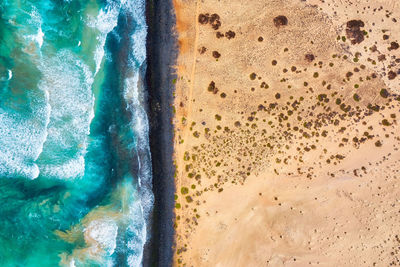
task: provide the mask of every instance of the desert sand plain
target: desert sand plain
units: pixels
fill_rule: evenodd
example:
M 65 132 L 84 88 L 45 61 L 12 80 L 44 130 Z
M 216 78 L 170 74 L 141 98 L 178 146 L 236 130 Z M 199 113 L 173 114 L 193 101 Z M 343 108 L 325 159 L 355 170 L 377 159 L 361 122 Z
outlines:
M 400 115 L 400 2 L 392 0 L 357 1 L 353 0 L 213 0 L 191 1 L 175 0 L 179 50 L 174 108 L 176 184 L 176 245 L 174 266 L 400 266 L 400 190 L 399 185 L 400 135 L 398 119 Z

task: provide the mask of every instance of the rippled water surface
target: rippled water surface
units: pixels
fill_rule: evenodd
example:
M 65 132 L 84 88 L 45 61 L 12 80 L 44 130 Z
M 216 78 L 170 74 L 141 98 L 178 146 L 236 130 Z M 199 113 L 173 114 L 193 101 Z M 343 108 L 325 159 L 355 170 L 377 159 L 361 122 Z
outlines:
M 148 237 L 147 230 L 147 219 L 152 206 L 150 158 L 148 143 L 147 119 L 145 111 L 141 75 L 145 69 L 145 47 L 146 29 L 144 11 L 144 0 L 45 0 L 37 1 L 1 0 L 0 5 L 0 243 L 0 266 L 140 266 L 144 243 Z

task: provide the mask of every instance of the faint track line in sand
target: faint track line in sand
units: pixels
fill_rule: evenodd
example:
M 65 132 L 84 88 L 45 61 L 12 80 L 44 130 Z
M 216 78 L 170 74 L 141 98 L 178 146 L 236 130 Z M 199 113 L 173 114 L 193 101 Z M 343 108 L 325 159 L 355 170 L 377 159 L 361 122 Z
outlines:
M 187 116 L 189 119 L 192 109 L 192 105 L 193 91 L 195 82 L 194 78 L 195 78 L 196 63 L 197 57 L 197 52 L 196 54 L 198 44 L 199 26 L 197 19 L 199 12 L 200 1 L 196 2 L 195 21 L 195 38 L 193 48 L 193 62 L 190 77 L 189 95 L 188 98 Z M 185 129 L 185 137 L 186 137 L 188 133 L 187 129 Z
M 188 123 L 191 116 L 192 106 L 193 91 L 195 82 L 194 78 L 195 78 L 196 63 L 197 57 L 198 36 L 199 34 L 199 24 L 197 20 L 198 14 L 199 14 L 200 4 L 200 0 L 196 1 L 196 6 L 194 20 L 195 18 L 195 37 L 193 47 L 193 60 L 192 67 L 190 75 L 189 90 L 188 97 L 187 102 L 188 100 L 187 107 L 187 112 L 186 116 Z M 186 149 L 187 139 L 190 132 L 188 127 L 186 127 L 187 125 L 183 128 L 182 136 L 184 141 L 182 149 Z M 180 176 L 178 177 L 182 177 L 184 173 L 183 168 L 179 169 L 180 166 L 183 166 L 183 159 L 181 156 L 177 161 L 178 165 L 177 165 Z M 176 183 L 179 188 L 177 188 L 177 192 L 182 185 L 181 183 L 181 179 L 179 179 Z
M 191 115 L 193 92 L 195 80 L 194 81 L 196 67 L 198 39 L 199 31 L 199 24 L 197 19 L 199 12 L 200 0 L 196 1 L 196 6 L 194 19 L 195 27 L 195 37 L 193 47 L 193 60 L 192 67 L 190 75 L 189 91 L 188 95 L 187 112 L 186 116 L 188 124 Z M 175 178 L 176 194 L 178 195 L 182 186 L 182 178 L 184 174 L 184 160 L 182 156 L 186 149 L 187 143 L 187 139 L 189 135 L 190 131 L 190 127 L 186 127 L 187 125 L 183 128 L 182 134 L 184 142 L 182 147 L 183 151 L 182 155 L 176 160 L 178 170 L 176 171 L 180 174 Z M 175 244 L 178 244 L 178 240 L 180 233 L 178 228 L 175 235 Z M 184 199 L 179 199 L 177 203 L 181 203 L 181 207 L 184 208 L 184 202 L 183 204 Z M 175 207 L 175 215 L 182 212 L 182 210 L 177 210 Z M 176 142 L 177 139 L 175 139 L 175 145 L 179 145 L 179 142 Z M 175 252 L 176 254 L 176 249 L 180 249 L 177 247 L 175 247 Z

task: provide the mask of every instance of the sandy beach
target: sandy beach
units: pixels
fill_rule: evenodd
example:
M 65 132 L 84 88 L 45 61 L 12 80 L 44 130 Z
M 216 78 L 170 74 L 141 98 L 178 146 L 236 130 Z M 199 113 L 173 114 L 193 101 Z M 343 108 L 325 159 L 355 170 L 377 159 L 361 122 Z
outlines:
M 399 145 L 400 87 L 400 4 L 396 1 L 342 1 L 336 0 L 280 1 L 248 0 L 192 1 L 174 0 L 179 49 L 173 106 L 174 118 L 174 163 L 176 167 L 175 234 L 174 266 L 387 266 L 400 264 L 399 210 L 398 163 L 400 159 Z

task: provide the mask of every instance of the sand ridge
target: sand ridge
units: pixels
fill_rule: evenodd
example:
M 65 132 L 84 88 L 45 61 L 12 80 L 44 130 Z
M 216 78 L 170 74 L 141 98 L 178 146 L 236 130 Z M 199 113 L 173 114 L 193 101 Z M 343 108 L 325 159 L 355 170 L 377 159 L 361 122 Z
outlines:
M 399 215 L 397 182 L 399 153 L 398 118 L 400 110 L 399 94 L 400 36 L 399 27 L 400 5 L 394 1 L 229 1 L 187 1 L 175 0 L 180 51 L 177 64 L 177 75 L 174 107 L 176 184 L 176 251 L 174 265 L 179 266 L 336 266 L 385 266 L 399 264 Z

